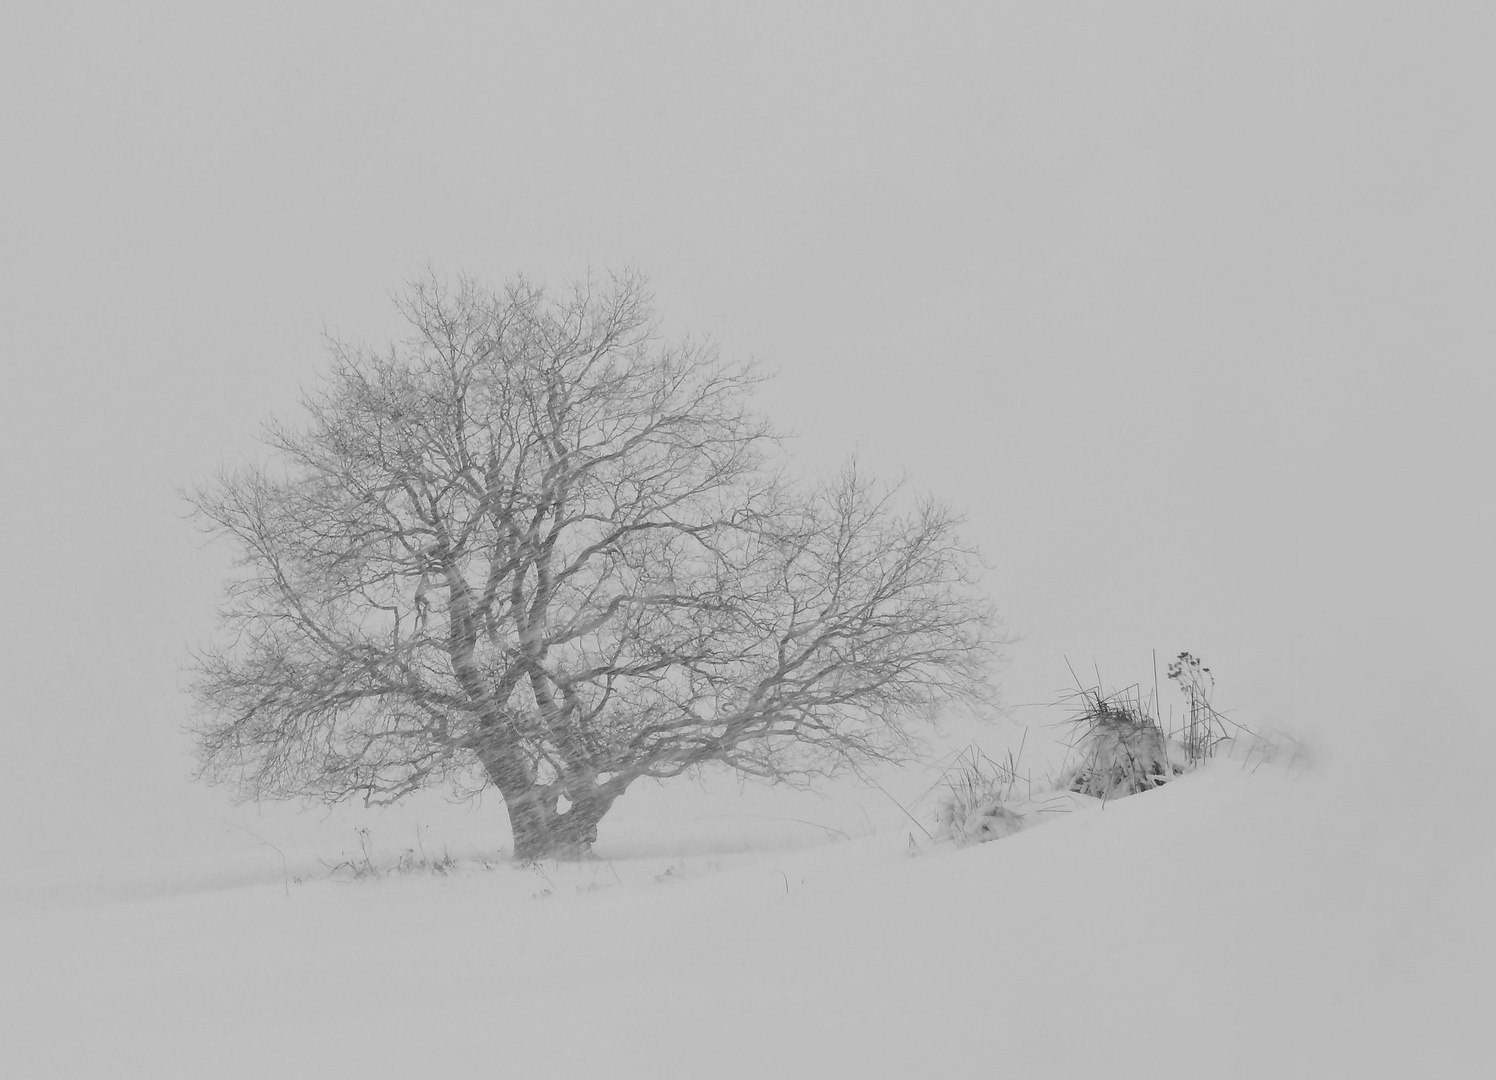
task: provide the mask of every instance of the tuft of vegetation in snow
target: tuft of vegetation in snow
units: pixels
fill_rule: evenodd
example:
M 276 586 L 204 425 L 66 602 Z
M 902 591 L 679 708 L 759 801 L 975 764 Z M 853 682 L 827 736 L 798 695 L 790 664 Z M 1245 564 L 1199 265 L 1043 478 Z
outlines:
M 371 831 L 367 827 L 356 830 L 359 850 L 355 853 L 344 851 L 337 860 L 320 860 L 333 879 L 342 876 L 352 880 L 375 879 L 393 874 L 400 875 L 426 874 L 436 876 L 455 875 L 463 867 L 444 846 L 441 855 L 435 856 L 428 854 L 418 828 L 416 845 L 403 850 L 392 860 L 381 860 L 376 857 Z M 480 859 L 476 862 L 480 869 L 491 869 L 498 863 L 494 860 Z
M 1220 745 L 1233 741 L 1230 727 L 1257 740 L 1258 736 L 1228 719 L 1213 706 L 1214 678 L 1211 670 L 1189 652 L 1181 652 L 1168 667 L 1168 679 L 1176 684 L 1189 703 L 1181 725 L 1166 732 L 1161 717 L 1156 676 L 1154 692 L 1146 701 L 1138 684 L 1110 694 L 1103 693 L 1099 678 L 1096 686 L 1078 689 L 1070 698 L 1075 710 L 1070 722 L 1079 735 L 1072 745 L 1079 753 L 1079 761 L 1061 774 L 1060 787 L 1106 800 L 1151 790 L 1212 758 Z
M 1133 689 L 1105 696 L 1098 687 L 1078 691 L 1079 710 L 1072 721 L 1080 733 L 1074 745 L 1079 754 L 1079 761 L 1060 776 L 1058 787 L 1103 799 L 1112 799 L 1156 788 L 1186 770 L 1187 764 L 1176 743 L 1171 743 L 1160 724 Z
M 1020 778 L 1017 769 L 1018 756 L 1010 752 L 1003 761 L 994 760 L 974 745 L 959 754 L 946 775 L 950 777 L 948 791 L 937 803 L 935 840 L 953 840 L 959 846 L 1004 838 L 1022 830 L 1027 825 L 1027 816 L 1011 807 Z
M 1247 764 L 1263 764 L 1279 759 L 1285 743 L 1250 730 L 1230 719 L 1213 706 L 1214 679 L 1210 669 L 1189 652 L 1183 652 L 1168 666 L 1168 676 L 1186 697 L 1188 707 L 1176 726 L 1172 710 L 1167 730 L 1159 710 L 1157 684 L 1146 700 L 1138 684 L 1106 694 L 1099 685 L 1080 688 L 1060 700 L 1073 710 L 1067 722 L 1073 728 L 1070 763 L 1036 795 L 1030 779 L 1019 776 L 1015 753 L 998 762 L 973 745 L 960 753 L 941 777 L 947 788 L 936 807 L 936 840 L 951 840 L 958 846 L 1004 838 L 1039 820 L 1038 813 L 1063 811 L 1066 796 L 1105 801 L 1152 790 L 1205 763 L 1220 751 Z M 1292 739 L 1290 766 L 1306 758 L 1303 745 Z M 1026 786 L 1022 798 L 1015 793 L 1021 781 Z

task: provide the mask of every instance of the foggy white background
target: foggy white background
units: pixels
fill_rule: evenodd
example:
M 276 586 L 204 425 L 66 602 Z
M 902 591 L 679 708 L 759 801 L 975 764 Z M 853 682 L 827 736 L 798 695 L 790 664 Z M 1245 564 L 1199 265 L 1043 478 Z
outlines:
M 1195 652 L 1217 671 L 1221 702 L 1246 722 L 1316 734 L 1332 753 L 1384 769 L 1467 758 L 1490 668 L 1493 252 L 1496 248 L 1496 10 L 1484 5 L 674 4 L 11 4 L 0 24 L 0 866 L 177 855 L 222 844 L 236 813 L 224 792 L 191 785 L 181 664 L 208 632 L 228 556 L 186 523 L 179 489 L 253 453 L 261 420 L 292 415 L 323 361 L 322 332 L 380 343 L 399 330 L 389 296 L 425 266 L 499 281 L 518 270 L 558 286 L 592 269 L 635 265 L 650 273 L 669 331 L 704 333 L 779 372 L 762 399 L 811 468 L 834 468 L 848 453 L 966 508 L 1014 647 L 1003 679 L 1010 704 L 1048 700 L 1069 681 L 1064 657 L 1118 684 L 1151 677 L 1151 653 Z

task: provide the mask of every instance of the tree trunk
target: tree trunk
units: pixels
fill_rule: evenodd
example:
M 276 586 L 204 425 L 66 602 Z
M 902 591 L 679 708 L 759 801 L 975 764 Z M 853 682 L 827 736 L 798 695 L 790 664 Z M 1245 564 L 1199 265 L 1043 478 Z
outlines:
M 597 835 L 598 824 L 621 792 L 610 785 L 593 784 L 587 793 L 574 794 L 566 811 L 559 810 L 560 791 L 556 786 L 538 784 L 523 763 L 499 750 L 479 754 L 486 772 L 504 799 L 509 816 L 513 841 L 513 859 L 523 862 L 554 858 L 581 858 L 589 854 Z
M 557 809 L 558 795 L 552 791 L 539 799 L 506 800 L 514 843 L 513 856 L 518 862 L 554 858 L 579 859 L 590 854 L 591 846 L 596 841 L 598 823 L 614 801 L 611 796 L 574 802 L 564 813 Z

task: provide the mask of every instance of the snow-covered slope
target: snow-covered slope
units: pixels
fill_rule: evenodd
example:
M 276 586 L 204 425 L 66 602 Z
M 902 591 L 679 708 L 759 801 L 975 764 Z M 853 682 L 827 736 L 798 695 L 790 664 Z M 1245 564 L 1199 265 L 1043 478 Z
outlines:
M 1491 944 L 1476 906 L 1494 883 L 1484 851 L 1462 860 L 1426 840 L 1437 802 L 1372 810 L 1331 774 L 1242 768 L 1225 761 L 1154 792 L 1063 816 L 999 842 L 958 851 L 894 832 L 807 848 L 602 859 L 590 864 L 337 881 L 262 884 L 132 899 L 12 900 L 0 914 L 0 1072 L 14 1077 L 406 1077 L 415 1075 L 696 1077 L 1125 1076 L 1478 1076 L 1474 1023 L 1493 1003 L 1485 982 Z

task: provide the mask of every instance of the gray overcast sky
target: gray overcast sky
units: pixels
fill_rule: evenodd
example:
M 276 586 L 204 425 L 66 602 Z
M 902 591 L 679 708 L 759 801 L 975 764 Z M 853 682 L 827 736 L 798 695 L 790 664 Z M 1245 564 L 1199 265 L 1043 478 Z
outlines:
M 177 489 L 253 452 L 259 422 L 294 410 L 322 358 L 322 331 L 379 342 L 397 329 L 388 297 L 424 265 L 500 280 L 519 269 L 558 285 L 594 266 L 646 269 L 671 331 L 705 333 L 780 372 L 763 401 L 812 468 L 834 467 L 848 452 L 965 507 L 1016 644 L 1006 678 L 1011 702 L 1047 699 L 1067 681 L 1064 656 L 1120 683 L 1149 677 L 1150 650 L 1198 652 L 1221 676 L 1223 699 L 1250 721 L 1314 730 L 1336 708 L 1403 715 L 1437 709 L 1450 684 L 1490 670 L 1472 612 L 1490 608 L 1493 251 L 1496 247 L 1496 10 L 1485 4 L 430 4 L 15 4 L 0 14 L 0 431 L 4 451 L 0 723 L 4 851 L 50 859 L 173 841 L 183 816 L 219 814 L 224 796 L 188 787 L 180 670 L 186 644 L 207 634 L 226 557 L 185 525 Z

